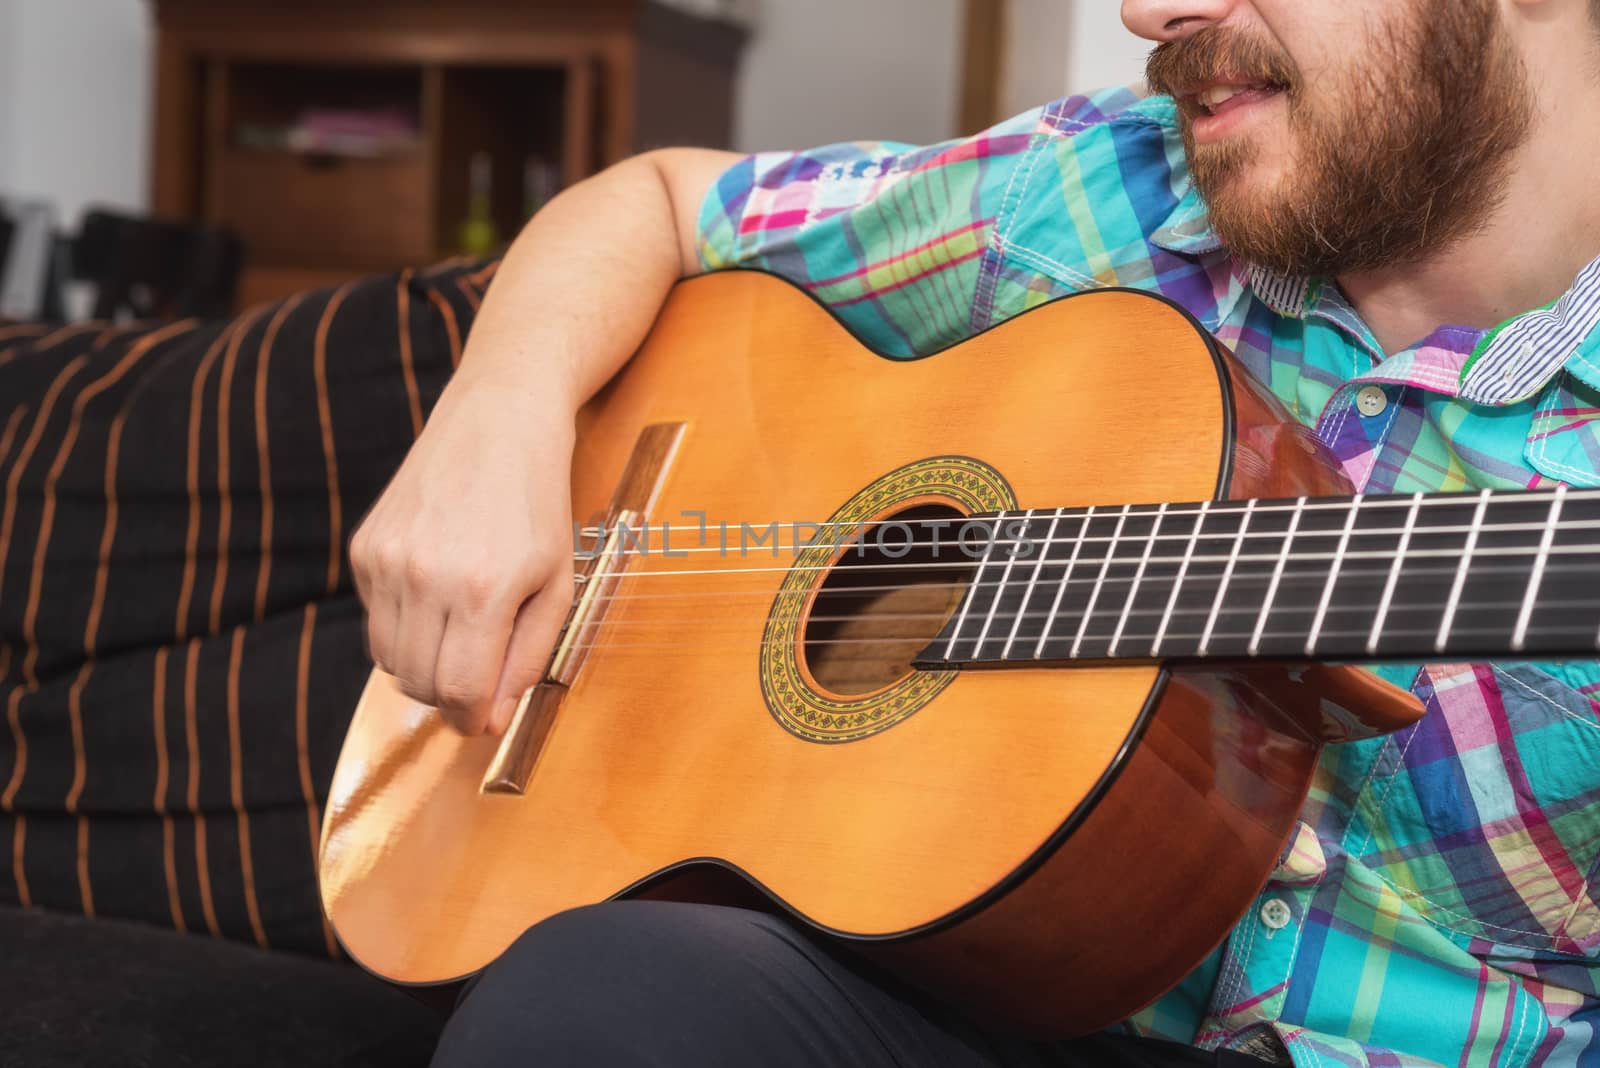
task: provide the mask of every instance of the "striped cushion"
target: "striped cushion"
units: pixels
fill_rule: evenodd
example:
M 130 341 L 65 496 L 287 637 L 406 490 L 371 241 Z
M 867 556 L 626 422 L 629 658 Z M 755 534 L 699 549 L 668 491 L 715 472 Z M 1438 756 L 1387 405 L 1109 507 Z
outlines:
M 320 809 L 354 702 L 369 670 L 346 554 L 351 529 L 396 469 L 456 362 L 493 265 L 455 264 L 298 296 L 224 324 L 0 326 L 0 710 L 0 901 L 133 919 L 289 950 L 338 955 L 317 901 L 314 856 Z

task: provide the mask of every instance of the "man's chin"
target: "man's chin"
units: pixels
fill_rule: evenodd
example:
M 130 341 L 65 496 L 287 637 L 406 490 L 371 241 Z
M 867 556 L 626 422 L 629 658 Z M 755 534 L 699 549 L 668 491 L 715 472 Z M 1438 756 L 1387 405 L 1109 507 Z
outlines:
M 1282 203 L 1285 193 L 1286 169 L 1255 150 L 1255 146 L 1232 143 L 1224 146 L 1189 146 L 1188 153 L 1191 175 L 1202 196 L 1215 213 L 1221 208 L 1227 215 L 1253 217 L 1271 214 L 1273 204 Z

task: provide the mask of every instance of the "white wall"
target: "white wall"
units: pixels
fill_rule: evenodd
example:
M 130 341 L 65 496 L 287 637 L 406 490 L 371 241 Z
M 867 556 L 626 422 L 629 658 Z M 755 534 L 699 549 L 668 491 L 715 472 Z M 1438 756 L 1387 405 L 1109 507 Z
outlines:
M 13 144 L 15 133 L 10 115 L 18 95 L 15 74 L 19 49 L 17 28 L 18 8 L 10 3 L 0 0 L 0 193 L 4 193 L 15 151 Z
M 999 98 L 1000 116 L 1009 117 L 1064 95 L 1068 88 L 1067 67 L 1069 46 L 1075 30 L 1076 14 L 1072 0 L 1011 0 Z
M 153 30 L 149 5 L 143 0 L 0 0 L 0 191 L 14 195 L 47 197 L 56 203 L 64 223 L 71 226 L 86 205 L 100 205 L 145 210 L 148 193 Z
M 743 59 L 735 147 L 745 151 L 808 147 L 844 140 L 884 139 L 926 144 L 954 136 L 957 117 L 963 4 L 959 0 L 761 0 L 757 28 Z
M 1120 20 L 1120 4 L 1113 0 L 1066 0 L 1071 6 L 1072 27 L 1069 35 L 1066 69 L 1066 90 L 1072 92 L 1142 82 L 1144 65 L 1152 45 L 1129 32 Z

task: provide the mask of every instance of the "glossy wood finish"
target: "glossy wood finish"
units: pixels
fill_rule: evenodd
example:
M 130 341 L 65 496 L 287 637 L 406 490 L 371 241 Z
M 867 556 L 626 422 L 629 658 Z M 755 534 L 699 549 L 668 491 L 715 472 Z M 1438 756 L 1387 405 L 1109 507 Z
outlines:
M 1099 1031 L 1159 997 L 1208 956 L 1264 884 L 1293 830 L 1322 742 L 1347 739 L 1350 728 L 1324 716 L 1324 700 L 1341 705 L 1374 734 L 1398 730 L 1413 724 L 1423 711 L 1412 696 L 1353 666 L 1239 664 L 1182 665 L 1173 669 L 1104 795 L 1069 832 L 1009 891 L 958 925 L 894 943 L 857 948 L 924 988 L 998 1024 L 1045 1037 Z M 1350 489 L 1327 450 L 1237 366 L 1231 375 L 1234 434 L 1229 499 L 1338 495 Z
M 740 573 L 706 576 L 706 555 L 654 559 L 624 580 L 623 593 L 690 594 L 625 598 L 614 603 L 602 638 L 568 695 L 526 797 L 486 796 L 478 788 L 498 741 L 458 738 L 376 673 L 354 719 L 328 803 L 321 853 L 325 908 L 356 960 L 401 983 L 442 983 L 481 968 L 532 923 L 560 910 L 649 886 L 658 897 L 709 893 L 681 876 L 700 861 L 740 873 L 780 907 L 872 954 L 940 994 L 1040 1031 L 1066 1034 L 1107 1023 L 1173 984 L 1215 944 L 1264 880 L 1293 821 L 1322 729 L 1314 704 L 1280 668 L 1264 682 L 1241 670 L 1167 675 L 1157 666 L 963 672 L 916 714 L 860 742 L 817 745 L 781 727 L 765 705 L 758 664 L 763 628 L 785 569 L 764 554 L 720 563 Z M 690 427 L 652 518 L 656 524 L 697 508 L 733 523 L 826 518 L 877 476 L 931 456 L 974 456 L 1001 472 L 1023 508 L 1208 498 L 1230 460 L 1234 494 L 1291 486 L 1310 493 L 1331 475 L 1300 435 L 1258 424 L 1259 399 L 1222 378 L 1206 344 L 1182 313 L 1146 297 L 1111 291 L 1071 298 L 1017 319 L 930 360 L 891 363 L 866 352 L 806 296 L 765 275 L 729 274 L 692 281 L 675 292 L 643 351 L 581 417 L 573 514 L 603 510 L 643 425 L 682 419 Z M 1228 435 L 1230 408 L 1241 417 L 1242 464 Z M 1171 402 L 1134 413 L 1129 399 L 1158 393 Z

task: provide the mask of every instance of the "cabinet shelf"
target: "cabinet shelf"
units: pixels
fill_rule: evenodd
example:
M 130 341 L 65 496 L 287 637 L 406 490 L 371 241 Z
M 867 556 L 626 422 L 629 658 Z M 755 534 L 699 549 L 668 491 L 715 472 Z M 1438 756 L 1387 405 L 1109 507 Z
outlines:
M 454 251 L 460 223 L 467 216 L 471 159 L 489 159 L 491 216 L 502 239 L 514 237 L 528 212 L 525 175 L 568 185 L 635 151 L 668 143 L 726 147 L 731 137 L 733 83 L 745 32 L 725 22 L 694 17 L 642 0 L 472 0 L 448 5 L 407 0 L 154 0 L 159 26 L 154 196 L 157 213 L 229 226 L 245 238 L 247 257 L 241 304 L 368 272 L 423 264 Z M 368 128 L 383 150 L 374 153 L 307 150 L 273 140 L 296 126 L 341 130 L 352 125 L 356 144 Z

